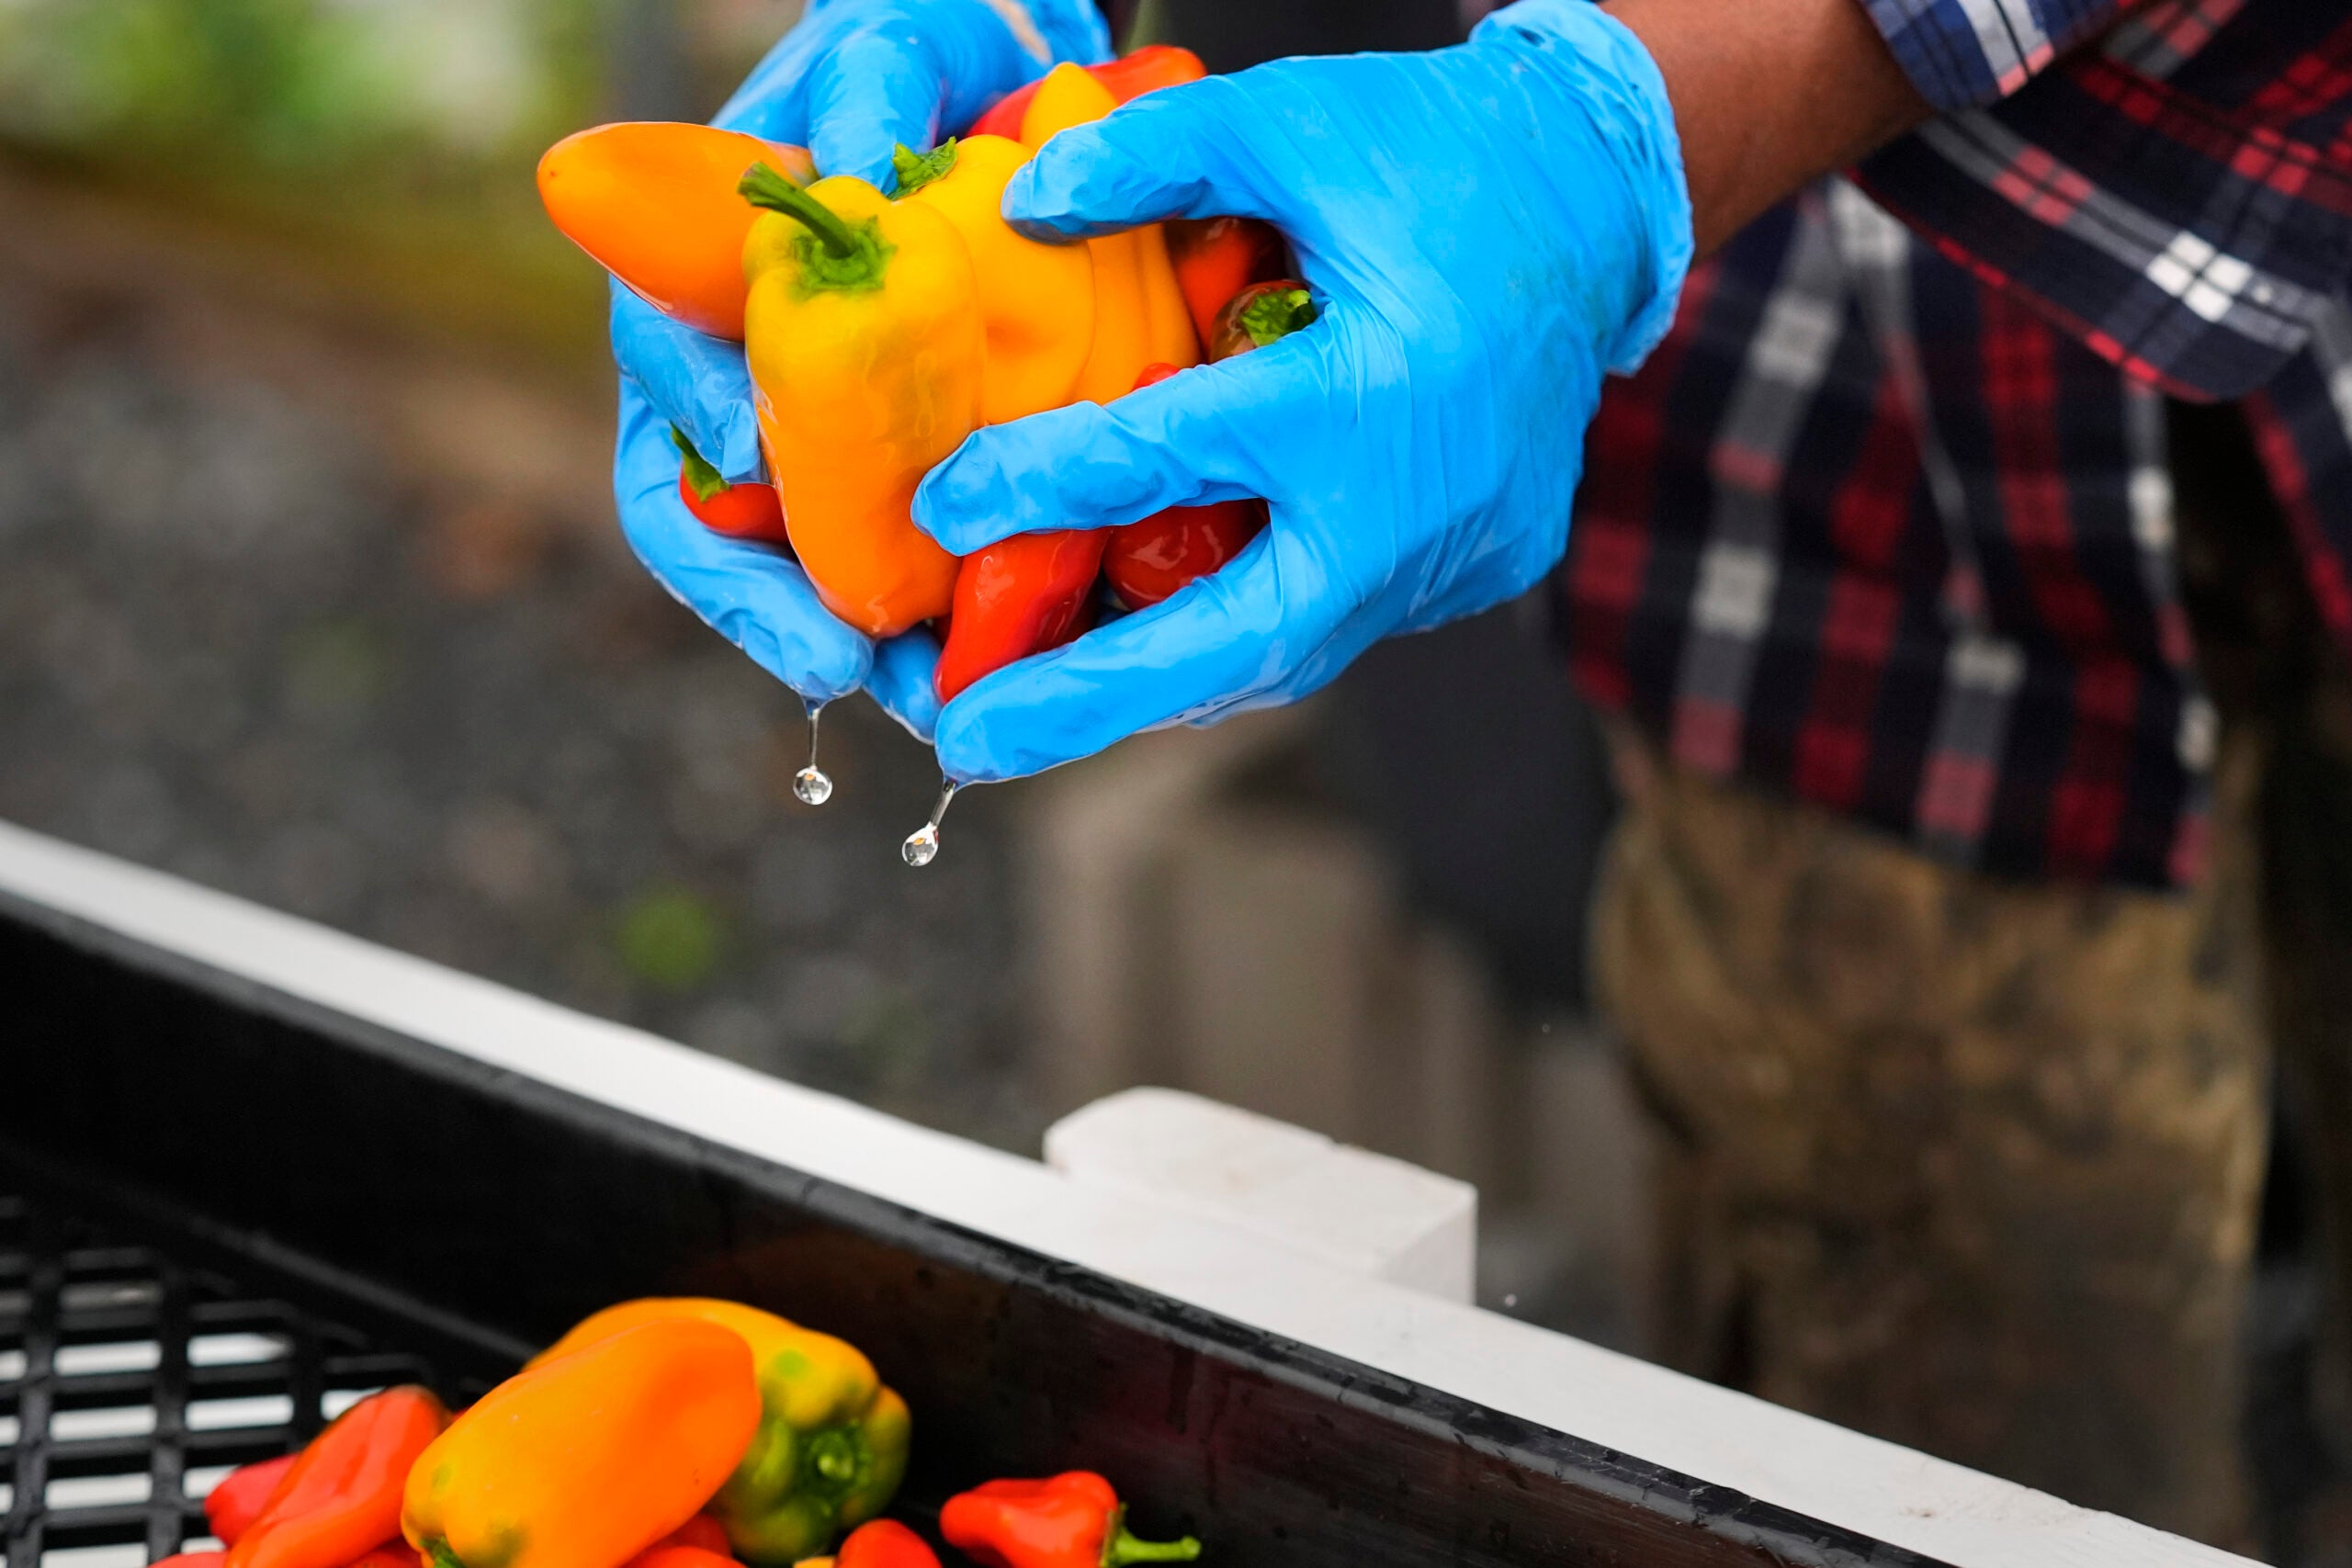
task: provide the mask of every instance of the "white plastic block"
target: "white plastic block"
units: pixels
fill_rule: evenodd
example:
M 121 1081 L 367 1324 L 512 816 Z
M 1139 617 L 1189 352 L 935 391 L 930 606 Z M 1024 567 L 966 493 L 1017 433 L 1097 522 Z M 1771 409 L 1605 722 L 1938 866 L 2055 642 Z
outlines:
M 1453 1302 L 1471 1301 L 1476 1260 L 1476 1189 L 1470 1184 L 1275 1120 L 1167 1088 L 1136 1088 L 1095 1101 L 1055 1123 L 1045 1135 L 1046 1161 L 1083 1185 L 1243 1231 L 1319 1262 Z

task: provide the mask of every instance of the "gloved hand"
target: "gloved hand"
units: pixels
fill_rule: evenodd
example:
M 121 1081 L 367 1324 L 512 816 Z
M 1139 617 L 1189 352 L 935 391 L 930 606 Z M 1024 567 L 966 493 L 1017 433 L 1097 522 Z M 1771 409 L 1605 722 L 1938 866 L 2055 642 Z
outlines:
M 667 430 L 674 423 L 730 482 L 764 477 L 742 347 L 677 326 L 616 283 L 611 321 L 613 350 L 623 378 L 614 482 L 623 529 L 639 558 L 671 592 L 776 677 L 814 701 L 831 700 L 865 685 L 908 728 L 927 739 L 937 706 L 929 674 L 937 651 L 928 635 L 915 632 L 878 649 L 823 610 L 802 570 L 774 549 L 716 536 L 693 520 L 675 493 L 678 457 Z M 930 147 L 941 129 L 965 125 L 991 101 L 1067 59 L 1087 63 L 1108 58 L 1108 33 L 1091 0 L 815 0 L 720 112 L 715 124 L 810 149 L 821 174 L 852 174 L 888 189 L 893 146 Z
M 1271 525 L 1235 560 L 1155 606 L 977 682 L 939 715 L 935 740 L 946 774 L 967 782 L 1020 776 L 1091 753 L 1136 730 L 1294 700 L 1321 686 L 1378 637 L 1433 626 L 1517 595 L 1558 560 L 1604 368 L 1632 369 L 1664 333 L 1691 254 L 1691 216 L 1669 104 L 1655 62 L 1629 32 L 1585 0 L 1527 0 L 1490 16 L 1464 45 L 1424 54 L 1289 60 L 1152 94 L 1052 141 L 1007 188 L 1007 217 L 1040 238 L 1089 235 L 1167 218 L 1232 214 L 1267 219 L 1290 238 L 1321 312 L 1316 323 L 1263 349 L 1178 375 L 1104 406 L 1080 404 L 976 432 L 919 490 L 914 519 L 959 555 L 1014 532 L 1125 524 L 1168 507 L 1257 495 L 1270 502 Z

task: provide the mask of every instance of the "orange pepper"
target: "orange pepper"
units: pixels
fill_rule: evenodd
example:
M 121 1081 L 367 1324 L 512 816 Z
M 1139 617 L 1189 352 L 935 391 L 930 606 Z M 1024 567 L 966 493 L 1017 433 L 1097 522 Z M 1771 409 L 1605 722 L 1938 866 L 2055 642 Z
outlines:
M 419 1458 L 408 1476 L 400 1526 L 407 1540 L 439 1568 L 617 1568 L 694 1517 L 733 1472 L 758 1427 L 762 1408 L 750 1350 L 741 1336 L 718 1325 L 689 1318 L 647 1322 L 533 1366 L 494 1389 L 464 1414 Z
M 663 313 L 702 333 L 741 341 L 748 287 L 742 270 L 743 245 L 759 214 L 738 197 L 737 185 L 748 164 L 766 161 L 799 183 L 814 177 L 813 164 L 805 150 L 707 126 L 668 122 L 623 122 L 594 127 L 565 137 L 543 154 L 537 168 L 538 193 L 555 225 L 598 263 Z
M 1091 351 L 1096 304 L 1090 247 L 1042 243 L 1021 234 L 1002 219 L 1004 186 L 1031 153 L 1021 142 L 990 135 L 950 139 L 929 153 L 916 154 L 900 146 L 895 160 L 899 202 L 930 207 L 949 220 L 961 236 L 973 264 L 986 342 L 981 409 L 983 423 L 1002 423 L 1068 403 Z
M 1199 362 L 1200 347 L 1159 225 L 1154 224 L 1085 242 L 1092 254 L 1096 299 L 1093 349 L 1077 383 L 1076 396 L 1104 403 L 1132 389 L 1141 370 L 1161 361 L 1182 367 Z M 1047 74 L 1023 117 L 1020 141 L 1034 152 L 1062 129 L 1101 118 L 1117 106 L 1110 91 L 1082 68 L 1065 63 Z
M 1147 45 L 1111 62 L 1083 68 L 1107 89 L 1117 103 L 1123 104 L 1157 88 L 1201 79 L 1208 73 L 1199 57 L 1188 49 L 1170 45 Z M 967 135 L 992 134 L 1019 140 L 1023 117 L 1042 84 L 1043 78 L 1021 87 L 991 106 L 972 126 Z
M 358 1402 L 318 1435 L 279 1481 L 257 1517 L 239 1532 L 227 1555 L 228 1568 L 343 1568 L 398 1533 L 401 1489 L 411 1467 L 449 1422 L 447 1409 L 430 1391 L 412 1385 L 390 1389 Z

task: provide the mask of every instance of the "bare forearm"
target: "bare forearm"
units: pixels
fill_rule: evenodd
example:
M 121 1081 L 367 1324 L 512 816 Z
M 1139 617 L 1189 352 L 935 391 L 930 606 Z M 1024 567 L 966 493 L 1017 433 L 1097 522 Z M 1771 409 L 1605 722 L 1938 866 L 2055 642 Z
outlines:
M 1855 161 L 1928 118 L 1932 111 L 1900 68 L 1858 0 L 1605 0 L 1605 8 L 1638 36 L 1657 61 L 1674 106 L 1693 207 L 1697 243 L 1702 255 L 1810 179 Z

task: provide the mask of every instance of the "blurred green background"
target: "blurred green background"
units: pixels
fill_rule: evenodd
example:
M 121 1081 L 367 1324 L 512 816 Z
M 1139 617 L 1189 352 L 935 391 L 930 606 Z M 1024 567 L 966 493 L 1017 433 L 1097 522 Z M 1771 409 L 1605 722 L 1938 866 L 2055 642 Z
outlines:
M 703 116 L 798 13 L 798 0 L 0 0 L 0 147 L 144 200 L 227 222 L 299 252 L 351 292 L 454 333 L 492 337 L 573 360 L 594 346 L 602 284 L 546 226 L 528 178 L 539 152 L 562 133 L 602 118 Z

